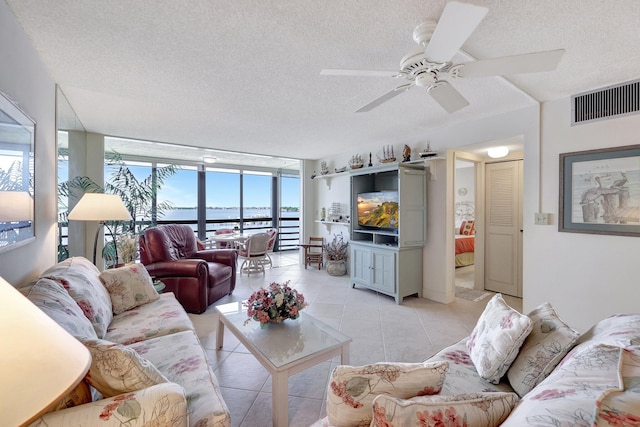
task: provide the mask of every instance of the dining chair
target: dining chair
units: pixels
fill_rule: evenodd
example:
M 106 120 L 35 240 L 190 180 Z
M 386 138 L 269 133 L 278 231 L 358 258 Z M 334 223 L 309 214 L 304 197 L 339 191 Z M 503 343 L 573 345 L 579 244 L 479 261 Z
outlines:
M 238 250 L 238 259 L 242 259 L 243 261 L 240 267 L 240 273 L 247 273 L 249 276 L 251 273 L 260 272 L 264 273 L 264 264 L 267 257 L 267 250 L 270 238 L 270 235 L 266 233 L 256 233 L 258 234 L 251 235 Z
M 272 229 L 266 232 L 269 234 L 270 238 L 268 242 L 266 257 L 264 258 L 262 262 L 263 266 L 269 266 L 269 268 L 272 268 L 272 260 L 270 256 L 274 249 L 275 243 L 277 236 L 277 231 L 276 229 Z
M 309 244 L 304 246 L 305 270 L 308 265 L 317 265 L 318 269 L 321 269 L 323 264 L 323 247 L 324 239 L 321 237 L 309 237 Z

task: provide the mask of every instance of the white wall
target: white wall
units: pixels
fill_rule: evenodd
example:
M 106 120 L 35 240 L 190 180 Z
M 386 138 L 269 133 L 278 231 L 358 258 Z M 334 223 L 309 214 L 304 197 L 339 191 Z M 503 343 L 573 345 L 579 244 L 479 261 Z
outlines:
M 55 136 L 55 84 L 11 11 L 4 0 L 0 0 L 0 90 L 11 97 L 36 123 L 35 176 L 35 232 L 36 238 L 34 242 L 10 251 L 0 254 L 0 275 L 15 286 L 31 279 L 56 262 L 57 193 L 55 171 L 57 160 Z
M 640 237 L 633 237 L 564 233 L 558 232 L 559 166 L 559 153 L 636 144 L 640 142 L 640 115 L 631 116 L 570 127 L 570 99 L 562 99 L 544 104 L 542 111 L 542 125 L 541 211 L 553 213 L 553 225 L 535 227 L 535 232 L 525 232 L 524 265 L 524 310 L 527 311 L 548 300 L 565 321 L 575 328 L 585 330 L 602 318 L 615 313 L 640 312 Z M 538 195 L 525 192 L 525 201 L 531 206 Z M 525 171 L 525 184 L 532 176 L 532 170 Z

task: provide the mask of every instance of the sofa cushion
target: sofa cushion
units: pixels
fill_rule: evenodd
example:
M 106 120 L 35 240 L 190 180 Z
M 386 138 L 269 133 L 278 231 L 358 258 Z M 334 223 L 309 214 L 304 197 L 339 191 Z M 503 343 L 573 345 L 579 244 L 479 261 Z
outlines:
M 41 276 L 59 282 L 65 288 L 80 307 L 85 315 L 91 322 L 99 339 L 104 337 L 107 329 L 113 318 L 111 299 L 106 289 L 99 280 L 100 271 L 88 260 L 82 257 L 73 257 L 60 262 L 44 272 Z
M 520 427 L 524 425 L 578 426 L 589 426 L 594 425 L 596 409 L 601 406 L 604 399 L 609 393 L 622 389 L 622 380 L 620 376 L 621 348 L 603 345 L 593 345 L 588 342 L 574 348 L 547 378 L 525 396 L 503 424 L 504 427 Z
M 100 274 L 99 279 L 108 291 L 111 301 L 114 314 L 118 314 L 135 307 L 157 300 L 159 295 L 153 286 L 153 282 L 145 267 L 141 264 L 132 264 L 123 267 L 107 270 Z
M 441 394 L 446 395 L 453 395 L 477 392 L 513 392 L 512 387 L 504 381 L 497 384 L 493 384 L 480 377 L 476 369 L 467 352 L 466 343 L 469 338 L 465 338 L 457 343 L 443 349 L 427 360 L 427 362 L 440 361 L 447 361 L 449 366 L 442 389 Z
M 494 427 L 500 425 L 507 417 L 519 400 L 515 393 L 471 393 L 473 394 L 424 396 L 407 399 L 396 398 L 385 395 L 378 395 L 373 402 L 373 420 L 370 427 L 409 426 L 475 426 Z
M 640 426 L 640 346 L 628 348 L 622 353 L 622 362 L 621 371 L 624 388 L 624 391 L 614 391 L 606 395 L 597 409 L 595 424 L 599 427 L 609 426 L 613 427 L 628 426 Z
M 533 324 L 532 330 L 522 346 L 516 358 L 509 369 L 507 375 L 511 385 L 521 398 L 543 380 L 551 372 L 574 345 L 580 334 L 562 321 L 549 303 L 544 303 L 528 314 Z
M 194 426 L 219 426 L 230 425 L 230 414 L 217 386 L 215 377 L 209 365 L 205 354 L 194 331 L 185 331 L 136 343 L 131 345 L 138 353 L 149 360 L 171 381 L 181 385 L 185 390 L 189 407 L 189 425 Z
M 469 355 L 481 377 L 495 384 L 499 382 L 501 378 L 507 371 L 511 363 L 515 359 L 522 344 L 532 329 L 532 321 L 526 316 L 521 314 L 506 304 L 503 299 L 501 294 L 496 294 L 488 303 L 472 332 L 467 343 L 467 348 Z
M 149 361 L 142 357 L 134 350 L 123 345 L 99 339 L 83 340 L 83 344 L 89 349 L 92 357 L 91 367 L 86 377 L 87 382 L 106 397 L 111 397 L 167 382 L 166 378 Z
M 97 338 L 96 332 L 92 324 L 86 317 L 80 307 L 63 287 L 59 282 L 44 278 L 40 278 L 27 287 L 18 289 L 32 302 L 59 325 L 73 336 L 79 339 Z
M 604 344 L 626 348 L 633 346 L 640 346 L 640 314 L 617 314 L 602 320 L 597 323 L 580 337 L 577 343 L 580 344 L 588 341 L 594 344 Z
M 123 344 L 129 344 L 160 336 L 188 330 L 194 330 L 193 324 L 173 293 L 162 293 L 158 300 L 132 309 L 114 316 L 113 320 L 107 331 L 105 339 Z
M 377 394 L 387 394 L 395 397 L 406 398 L 422 395 L 436 394 L 440 392 L 448 366 L 448 362 L 426 362 L 424 363 L 381 363 L 363 366 L 352 366 L 340 365 L 333 370 L 329 380 L 327 395 L 327 413 L 331 425 L 338 427 L 368 425 L 372 416 L 372 403 Z
M 129 427 L 185 427 L 189 425 L 187 417 L 187 401 L 184 395 L 184 391 L 180 385 L 172 383 L 164 383 L 137 391 L 93 402 L 61 411 L 47 413 L 34 421 L 30 427 L 108 426 Z

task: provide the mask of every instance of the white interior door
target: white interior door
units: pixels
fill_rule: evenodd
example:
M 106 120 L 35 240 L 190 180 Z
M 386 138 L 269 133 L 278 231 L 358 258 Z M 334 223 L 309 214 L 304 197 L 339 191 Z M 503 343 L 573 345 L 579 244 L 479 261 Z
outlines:
M 522 164 L 522 160 L 517 160 L 497 163 L 487 164 L 485 169 L 486 201 L 485 221 L 486 226 L 485 251 L 485 289 L 522 298 Z

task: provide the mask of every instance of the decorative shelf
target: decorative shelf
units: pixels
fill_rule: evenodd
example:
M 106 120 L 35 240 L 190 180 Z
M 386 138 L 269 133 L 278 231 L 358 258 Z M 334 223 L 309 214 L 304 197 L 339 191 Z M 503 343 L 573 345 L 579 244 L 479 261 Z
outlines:
M 347 171 L 336 173 L 322 175 L 320 173 L 311 179 L 315 180 L 317 179 L 324 180 L 326 184 L 329 189 L 331 188 L 330 184 L 331 178 L 342 176 L 349 176 L 349 170 L 345 170 Z
M 327 228 L 328 229 L 330 225 L 340 225 L 349 227 L 350 223 L 346 222 L 325 221 L 319 220 L 314 221 L 317 223 L 324 224 Z

